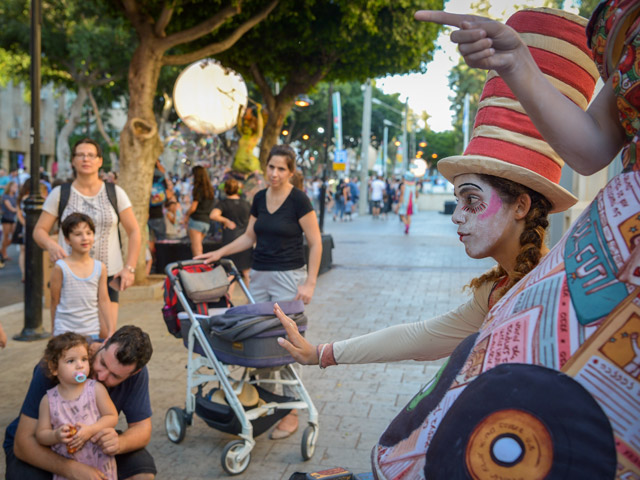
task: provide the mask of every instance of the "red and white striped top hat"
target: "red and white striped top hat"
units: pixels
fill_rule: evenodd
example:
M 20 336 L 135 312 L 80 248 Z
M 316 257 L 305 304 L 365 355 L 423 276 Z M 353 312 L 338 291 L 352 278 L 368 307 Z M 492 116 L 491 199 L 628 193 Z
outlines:
M 508 179 L 524 185 L 545 196 L 552 204 L 552 212 L 564 211 L 578 201 L 572 194 L 559 185 L 563 161 L 553 149 L 546 143 L 509 88 L 495 71 L 489 71 L 475 120 L 473 135 L 463 155 L 444 158 L 436 164 L 441 174 L 452 183 L 455 176 L 466 173 L 486 174 Z M 588 46 L 585 30 L 587 19 L 561 10 L 546 8 L 538 8 L 518 11 L 505 23 L 518 32 L 529 48 L 534 60 L 545 76 L 555 87 L 582 109 L 586 109 L 592 95 L 599 75 Z

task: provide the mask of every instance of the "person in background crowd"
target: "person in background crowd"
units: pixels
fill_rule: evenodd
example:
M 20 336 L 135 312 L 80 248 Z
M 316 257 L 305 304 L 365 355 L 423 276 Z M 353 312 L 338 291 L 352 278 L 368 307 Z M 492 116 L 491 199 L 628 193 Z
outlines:
M 381 175 L 380 175 L 371 182 L 371 187 L 370 197 L 372 204 L 372 217 L 374 220 L 379 218 L 383 205 L 384 194 L 386 187 Z
M 399 206 L 398 213 L 401 220 L 405 226 L 405 234 L 409 233 L 411 222 L 411 216 L 413 215 L 415 207 L 415 202 L 417 202 L 418 194 L 416 189 L 415 176 L 412 172 L 406 172 L 404 176 L 404 180 L 400 187 L 398 196 L 399 200 Z
M 382 215 L 384 220 L 386 220 L 389 213 L 392 212 L 392 205 L 394 201 L 395 197 L 396 191 L 391 183 L 389 178 L 385 178 L 385 190 L 383 196 L 383 202 Z
M 223 226 L 222 239 L 223 246 L 228 245 L 245 232 L 249 221 L 251 205 L 239 196 L 240 183 L 231 177 L 225 181 L 224 188 L 226 198 L 219 201 L 211 212 L 210 219 L 219 223 Z M 250 286 L 250 272 L 252 261 L 252 256 L 253 248 L 251 247 L 243 251 L 225 257 L 233 261 L 236 267 L 241 273 L 246 286 Z
M 185 222 L 188 222 L 188 233 L 191 244 L 191 250 L 194 257 L 203 254 L 203 240 L 210 229 L 209 216 L 215 202 L 215 193 L 207 172 L 205 168 L 201 166 L 196 166 L 192 168 L 193 178 L 192 203 L 185 215 Z
M 302 191 L 306 191 L 304 189 L 304 176 L 301 170 L 296 169 L 296 170 L 290 180 L 292 185 L 296 188 Z
M 174 197 L 171 182 L 166 174 L 164 166 L 157 160 L 153 176 L 149 207 L 149 216 L 148 220 L 149 234 L 149 246 L 152 252 L 156 249 L 154 247 L 155 241 L 164 240 L 166 233 L 166 229 L 164 217 L 163 207 L 167 199 Z
M 18 187 L 17 183 L 11 180 L 7 185 L 3 194 L 0 198 L 2 215 L 1 219 L 3 236 L 0 253 L 2 261 L 11 260 L 8 256 L 7 249 L 11 242 L 12 236 L 15 229 L 18 207 L 17 208 Z
M 313 206 L 317 213 L 319 212 L 321 196 L 321 192 L 322 182 L 319 177 L 315 176 L 312 181 L 311 186 L 311 191 L 313 196 L 312 198 Z
M 358 178 L 354 176 L 350 182 L 349 183 L 349 184 L 351 199 L 355 207 L 358 203 L 360 194 L 359 184 L 359 180 Z
M 40 183 L 44 185 L 46 188 L 47 193 L 51 193 L 50 192 L 52 188 L 51 184 L 49 180 L 49 176 L 45 172 L 41 172 L 40 175 Z M 27 183 L 31 183 L 29 182 L 24 182 Z
M 352 221 L 352 212 L 354 203 L 352 197 L 352 191 L 350 187 L 350 182 L 348 177 L 346 176 L 344 186 L 344 191 L 345 205 L 344 214 L 347 221 Z
M 339 218 L 341 222 L 344 216 L 347 193 L 348 188 L 346 186 L 343 179 L 340 179 L 336 187 L 334 194 L 334 198 L 335 202 L 334 207 L 333 221 L 335 221 Z
M 0 196 L 4 194 L 4 190 L 7 185 L 11 180 L 11 178 L 7 173 L 5 169 L 0 168 Z
M 166 211 L 164 219 L 165 220 L 166 238 L 172 240 L 184 238 L 187 234 L 183 224 L 184 213 L 181 206 L 176 197 L 172 197 L 166 201 L 165 206 Z

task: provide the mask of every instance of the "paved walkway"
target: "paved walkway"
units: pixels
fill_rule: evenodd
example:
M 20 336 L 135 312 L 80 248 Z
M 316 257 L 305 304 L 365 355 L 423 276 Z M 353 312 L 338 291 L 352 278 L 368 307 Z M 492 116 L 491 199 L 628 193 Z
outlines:
M 477 261 L 467 258 L 449 217 L 435 212 L 422 212 L 415 215 L 411 233 L 406 237 L 397 216 L 378 222 L 367 216 L 345 223 L 326 221 L 325 231 L 334 235 L 333 269 L 320 277 L 312 304 L 306 310 L 311 323 L 307 338 L 314 343 L 345 338 L 401 322 L 409 322 L 444 312 L 464 302 L 465 296 L 459 287 L 490 266 L 492 261 Z M 289 439 L 271 442 L 265 434 L 258 438 L 248 470 L 237 479 L 286 480 L 295 471 L 312 471 L 341 465 L 356 472 L 369 471 L 370 450 L 388 423 L 413 395 L 437 371 L 437 364 L 403 362 L 388 365 L 339 366 L 321 370 L 316 367 L 303 367 L 304 381 L 320 413 L 320 434 L 314 458 L 302 463 L 300 452 L 301 429 Z M 210 428 L 196 417 L 183 442 L 175 446 L 164 434 L 164 414 L 170 406 L 184 406 L 186 352 L 181 342 L 168 334 L 161 318 L 161 300 L 122 304 L 120 324 L 135 323 L 150 333 L 154 346 L 154 355 L 150 363 L 154 434 L 149 449 L 154 456 L 160 472 L 159 478 L 184 479 L 226 478 L 219 461 L 222 450 L 234 437 Z M 3 430 L 19 410 L 33 367 L 45 345 L 41 342 L 26 344 L 12 341 L 7 348 L 1 351 L 0 424 Z M 22 330 L 22 312 L 7 313 L 0 310 L 0 318 L 10 336 Z M 0 458 L 0 476 L 4 475 L 4 458 Z M 48 313 L 45 313 L 45 326 L 49 325 Z
M 23 301 L 24 293 L 24 286 L 21 280 L 21 274 L 18 263 L 19 252 L 13 244 L 8 248 L 11 260 L 5 262 L 5 268 L 0 269 L 0 308 Z

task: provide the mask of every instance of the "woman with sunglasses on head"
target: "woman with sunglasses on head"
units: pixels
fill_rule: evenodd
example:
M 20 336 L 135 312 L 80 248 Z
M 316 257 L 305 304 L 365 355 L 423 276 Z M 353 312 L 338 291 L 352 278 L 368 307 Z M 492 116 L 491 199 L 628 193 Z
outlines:
M 94 139 L 84 138 L 75 143 L 72 149 L 72 165 L 74 173 L 74 179 L 70 186 L 67 202 L 59 219 L 59 212 L 62 190 L 69 187 L 62 185 L 53 189 L 45 201 L 41 215 L 34 229 L 33 237 L 37 244 L 49 253 L 52 263 L 69 255 L 61 230 L 56 241 L 49 234 L 57 219 L 60 223 L 70 214 L 75 212 L 87 214 L 93 221 L 96 227 L 95 240 L 92 256 L 107 266 L 109 290 L 113 318 L 117 318 L 118 308 L 119 292 L 133 285 L 136 264 L 141 244 L 141 233 L 128 196 L 121 187 L 112 184 L 108 186 L 98 177 L 103 161 L 100 145 Z M 128 238 L 127 260 L 123 262 L 118 230 L 119 222 L 123 225 Z M 119 278 L 119 289 L 111 287 L 113 278 Z M 111 198 L 107 190 L 112 188 L 115 198 Z M 114 203 L 118 205 L 116 213 Z

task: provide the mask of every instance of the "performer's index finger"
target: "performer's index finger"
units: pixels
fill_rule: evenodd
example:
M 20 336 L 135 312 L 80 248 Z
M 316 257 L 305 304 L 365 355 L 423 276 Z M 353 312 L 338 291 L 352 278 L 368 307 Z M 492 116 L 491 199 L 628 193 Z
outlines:
M 462 22 L 473 22 L 478 20 L 478 17 L 471 15 L 457 14 L 434 10 L 421 10 L 414 13 L 414 18 L 419 21 L 429 22 L 434 23 L 462 28 Z

